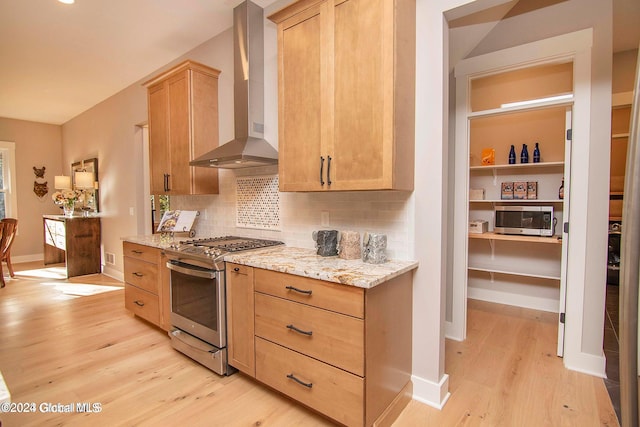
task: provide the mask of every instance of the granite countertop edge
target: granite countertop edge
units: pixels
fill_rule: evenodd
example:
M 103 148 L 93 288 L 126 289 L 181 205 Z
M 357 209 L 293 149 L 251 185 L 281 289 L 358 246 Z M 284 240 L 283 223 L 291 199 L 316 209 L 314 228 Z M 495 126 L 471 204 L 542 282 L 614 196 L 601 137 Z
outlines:
M 418 261 L 406 261 L 390 260 L 381 264 L 373 264 L 365 263 L 359 259 L 351 260 L 342 259 L 337 256 L 329 257 L 318 256 L 314 249 L 309 249 L 280 246 L 224 256 L 224 260 L 228 262 L 321 280 L 368 289 L 408 272 L 418 267 Z
M 145 235 L 131 236 L 121 237 L 121 241 L 148 246 L 160 249 L 164 249 L 168 247 L 174 241 L 170 239 L 167 240 L 159 234 L 155 234 L 151 235 Z
M 381 264 L 374 264 L 364 263 L 361 259 L 349 260 L 342 259 L 337 256 L 329 257 L 318 256 L 313 249 L 278 246 L 225 255 L 224 260 L 228 262 L 315 279 L 346 285 L 369 289 L 419 267 L 417 261 L 391 260 Z M 173 242 L 156 234 L 152 235 L 131 236 L 121 237 L 122 241 L 163 249 L 167 248 Z

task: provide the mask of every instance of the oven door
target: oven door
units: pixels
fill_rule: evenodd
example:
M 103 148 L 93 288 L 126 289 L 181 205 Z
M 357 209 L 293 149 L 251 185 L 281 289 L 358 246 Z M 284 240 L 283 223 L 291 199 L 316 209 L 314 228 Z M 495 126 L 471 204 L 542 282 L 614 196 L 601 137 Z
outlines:
M 176 261 L 168 261 L 167 266 L 170 270 L 170 282 L 171 308 L 170 319 L 173 326 L 219 348 L 226 347 L 225 302 L 225 295 L 224 272 L 191 265 Z

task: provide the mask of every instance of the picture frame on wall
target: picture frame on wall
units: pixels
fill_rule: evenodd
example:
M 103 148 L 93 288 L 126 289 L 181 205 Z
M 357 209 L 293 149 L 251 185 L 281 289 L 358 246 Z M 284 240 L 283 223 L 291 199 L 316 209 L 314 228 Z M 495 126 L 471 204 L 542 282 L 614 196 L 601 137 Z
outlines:
M 76 172 L 92 172 L 94 176 L 93 177 L 94 187 L 90 190 L 85 189 L 87 196 L 87 205 L 92 209 L 90 211 L 99 212 L 99 194 L 98 181 L 99 183 L 98 174 L 98 158 L 91 158 L 88 159 L 72 163 L 71 168 L 72 185 L 74 189 L 78 189 L 76 181 Z

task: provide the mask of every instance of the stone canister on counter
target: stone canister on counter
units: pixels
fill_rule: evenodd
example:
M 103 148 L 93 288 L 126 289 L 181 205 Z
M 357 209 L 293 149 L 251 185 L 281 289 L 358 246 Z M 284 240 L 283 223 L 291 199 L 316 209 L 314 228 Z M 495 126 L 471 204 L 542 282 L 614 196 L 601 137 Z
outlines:
M 386 256 L 387 236 L 383 234 L 371 233 L 365 233 L 363 239 L 363 251 L 362 258 L 364 262 L 374 264 L 380 264 L 386 262 L 387 258 Z
M 339 240 L 338 249 L 339 258 L 346 259 L 361 259 L 361 251 L 360 236 L 359 232 L 355 231 L 341 231 Z
M 312 236 L 315 242 L 316 242 L 317 254 L 321 256 L 333 256 L 337 255 L 338 230 L 319 230 L 317 231 L 313 231 Z

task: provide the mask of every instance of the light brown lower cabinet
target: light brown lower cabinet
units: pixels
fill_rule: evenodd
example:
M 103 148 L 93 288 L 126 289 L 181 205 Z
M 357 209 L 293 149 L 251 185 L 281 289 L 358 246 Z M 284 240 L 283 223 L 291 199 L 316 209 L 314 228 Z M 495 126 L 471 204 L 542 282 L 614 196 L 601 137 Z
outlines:
M 166 266 L 166 257 L 161 249 L 129 242 L 123 242 L 125 294 L 125 308 L 134 314 L 154 324 L 167 331 L 171 328 L 170 321 L 169 272 Z
M 228 344 L 230 356 L 230 364 L 261 382 L 340 423 L 349 426 L 377 426 L 390 425 L 411 399 L 412 389 L 411 378 L 412 284 L 411 273 L 406 273 L 369 289 L 337 284 L 293 275 L 227 263 Z

